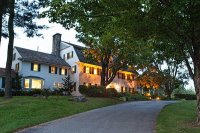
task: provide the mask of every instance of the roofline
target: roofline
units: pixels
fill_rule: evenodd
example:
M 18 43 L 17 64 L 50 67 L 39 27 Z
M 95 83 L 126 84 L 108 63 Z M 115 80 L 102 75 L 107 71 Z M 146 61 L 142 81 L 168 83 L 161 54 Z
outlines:
M 64 41 L 60 41 L 66 43 L 74 47 L 81 49 L 85 49 L 86 47 L 74 44 L 69 42 Z
M 15 46 L 14 48 L 18 49 L 17 48 L 28 50 L 41 53 L 46 54 L 50 54 L 52 53 L 47 53 L 43 52 L 30 49 L 19 47 Z M 18 52 L 20 55 L 19 51 Z
M 41 62 L 37 61 L 32 61 L 24 59 L 19 59 L 22 61 L 26 62 L 37 63 L 47 65 L 61 67 L 65 67 L 63 66 L 68 67 L 70 68 L 71 66 L 69 64 L 63 65 L 54 64 Z

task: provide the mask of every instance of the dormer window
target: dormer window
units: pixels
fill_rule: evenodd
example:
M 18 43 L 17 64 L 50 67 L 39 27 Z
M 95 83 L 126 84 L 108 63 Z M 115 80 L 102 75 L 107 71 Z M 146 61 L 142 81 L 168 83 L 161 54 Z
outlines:
M 73 52 L 73 51 L 66 54 L 67 56 L 65 58 L 66 60 L 69 59 L 73 58 Z
M 72 66 L 71 71 L 74 73 L 76 73 L 76 66 Z
M 15 71 L 18 72 L 19 70 L 19 64 L 18 62 L 15 66 Z
M 40 71 L 40 66 L 42 65 L 35 63 L 31 63 L 31 70 L 36 72 Z

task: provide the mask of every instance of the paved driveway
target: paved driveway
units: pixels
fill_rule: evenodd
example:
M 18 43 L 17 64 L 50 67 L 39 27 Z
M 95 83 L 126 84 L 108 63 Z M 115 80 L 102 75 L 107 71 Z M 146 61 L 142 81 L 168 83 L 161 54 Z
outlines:
M 175 103 L 172 101 L 141 101 L 137 102 L 132 102 L 116 105 L 94 110 L 76 115 L 69 117 L 64 118 L 46 123 L 30 128 L 21 131 L 21 133 L 151 133 L 155 132 L 155 124 L 156 118 L 161 109 L 166 105 L 171 103 Z

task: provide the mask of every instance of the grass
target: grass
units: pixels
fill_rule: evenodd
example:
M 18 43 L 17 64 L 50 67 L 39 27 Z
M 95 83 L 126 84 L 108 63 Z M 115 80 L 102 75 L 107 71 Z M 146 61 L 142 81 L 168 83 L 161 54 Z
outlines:
M 97 108 L 98 108 L 115 104 L 120 103 L 120 101 L 115 99 L 105 98 L 88 98 L 88 101 L 83 103 L 77 102 L 68 101 L 68 97 L 61 97 L 57 98 L 55 97 L 51 97 L 47 100 L 40 98 L 24 96 L 24 97 L 20 96 L 22 97 L 15 97 L 11 99 L 7 100 L 0 98 L 0 133 L 12 132 L 17 130 L 23 128 L 35 125 L 52 120 L 67 116 L 68 116 Z
M 157 122 L 156 127 L 157 133 L 200 133 L 200 127 L 195 126 L 194 123 L 196 119 L 196 101 L 182 101 L 174 104 L 168 105 L 162 110 L 157 119 Z

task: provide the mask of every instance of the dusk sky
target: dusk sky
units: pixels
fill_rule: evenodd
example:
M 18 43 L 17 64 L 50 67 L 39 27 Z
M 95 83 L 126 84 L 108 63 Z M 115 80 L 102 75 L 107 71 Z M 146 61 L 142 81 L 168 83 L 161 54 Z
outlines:
M 15 32 L 17 35 L 15 36 L 14 45 L 20 47 L 35 50 L 37 50 L 37 47 L 39 47 L 39 51 L 42 52 L 51 53 L 52 51 L 52 36 L 57 33 L 58 33 L 62 34 L 62 38 L 61 36 L 62 41 L 65 41 L 80 45 L 82 44 L 76 41 L 78 40 L 75 38 L 76 32 L 75 30 L 67 30 L 60 25 L 58 24 L 50 24 L 47 19 L 41 19 L 36 22 L 39 24 L 44 24 L 50 27 L 48 28 L 50 29 L 38 31 L 43 34 L 43 39 L 42 37 L 38 37 L 28 38 L 24 32 L 23 34 L 23 29 L 19 28 L 15 28 Z M 2 40 L 0 48 L 0 67 L 2 67 L 4 68 L 6 64 L 7 53 L 8 39 L 2 38 Z

